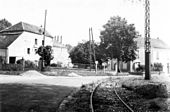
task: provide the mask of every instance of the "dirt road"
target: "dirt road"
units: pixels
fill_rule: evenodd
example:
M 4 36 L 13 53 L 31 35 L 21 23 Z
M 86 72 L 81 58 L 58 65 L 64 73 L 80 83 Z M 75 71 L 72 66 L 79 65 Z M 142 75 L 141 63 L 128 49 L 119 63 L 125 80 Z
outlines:
M 55 76 L 40 76 L 34 77 L 30 76 L 32 77 L 26 76 L 18 76 L 4 75 L 0 75 L 0 83 L 16 83 L 33 84 L 45 84 L 56 85 L 60 85 L 74 87 L 79 87 L 83 84 L 85 84 L 89 83 L 94 82 L 101 79 L 108 78 L 108 76 L 94 76 L 78 77 L 71 77 Z

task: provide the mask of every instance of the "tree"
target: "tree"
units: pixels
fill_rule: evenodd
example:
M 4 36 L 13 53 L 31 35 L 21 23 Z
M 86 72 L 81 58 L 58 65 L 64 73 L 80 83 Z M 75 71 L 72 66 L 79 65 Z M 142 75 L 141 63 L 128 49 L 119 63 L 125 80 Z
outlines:
M 67 51 L 70 52 L 72 50 L 73 46 L 69 44 L 66 44 Z
M 100 46 L 103 52 L 103 55 L 105 55 L 105 57 L 108 57 L 117 59 L 117 67 L 118 72 L 120 72 L 119 67 L 119 63 L 120 61 L 125 62 L 132 61 L 136 59 L 136 56 L 137 44 L 135 40 L 135 38 L 137 38 L 139 36 L 137 31 L 135 29 L 134 24 L 128 24 L 124 17 L 122 20 L 122 18 L 118 16 L 117 17 L 113 16 L 115 17 L 111 17 L 109 21 L 103 26 L 104 28 L 103 32 L 102 30 L 100 36 L 101 41 Z
M 39 55 L 40 57 L 41 55 L 40 60 L 44 59 L 45 63 L 45 66 L 49 66 L 51 61 L 54 57 L 52 55 L 52 47 L 50 46 L 44 46 L 46 47 L 40 46 L 37 51 L 36 53 L 40 54 Z
M 78 43 L 78 45 L 73 48 L 70 52 L 70 57 L 72 61 L 72 63 L 76 63 L 89 64 L 90 63 L 89 56 L 89 41 L 85 41 L 87 42 Z
M 8 27 L 12 26 L 12 24 L 5 19 L 1 19 L 3 20 L 0 20 L 0 31 Z

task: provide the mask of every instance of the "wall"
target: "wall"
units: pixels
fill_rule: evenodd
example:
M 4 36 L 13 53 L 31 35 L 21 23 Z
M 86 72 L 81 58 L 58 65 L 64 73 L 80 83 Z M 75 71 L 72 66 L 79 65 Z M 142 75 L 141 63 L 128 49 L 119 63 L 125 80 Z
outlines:
M 69 59 L 69 54 L 66 47 L 53 47 L 53 51 L 54 59 L 50 62 L 53 63 L 62 62 L 63 64 L 63 66 L 67 66 L 67 64 L 68 64 L 70 60 Z
M 163 70 L 166 74 L 168 70 L 168 63 L 170 63 L 170 49 L 165 49 L 157 48 L 153 48 L 152 47 L 150 56 L 151 58 L 151 64 L 158 63 L 162 63 L 163 65 Z M 145 52 L 144 48 L 140 48 L 139 51 L 139 60 L 140 60 L 142 65 L 145 65 Z
M 16 60 L 21 59 L 23 56 L 25 60 L 38 61 L 39 59 L 39 55 L 35 53 L 36 49 L 38 49 L 38 47 L 42 45 L 43 35 L 40 35 L 32 33 L 27 32 L 23 32 L 20 36 L 20 37 L 17 38 L 8 48 L 8 60 L 10 56 L 16 57 Z M 46 37 L 45 40 L 45 45 L 52 45 L 52 38 L 48 37 Z M 30 54 L 27 53 L 27 49 L 30 48 Z M 37 45 L 35 45 L 35 39 L 37 39 Z

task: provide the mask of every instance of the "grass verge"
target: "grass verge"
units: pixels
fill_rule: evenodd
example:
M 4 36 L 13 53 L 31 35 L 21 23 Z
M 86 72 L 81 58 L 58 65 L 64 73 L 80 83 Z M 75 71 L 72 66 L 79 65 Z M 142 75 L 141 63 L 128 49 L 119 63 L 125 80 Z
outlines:
M 0 106 L 1 112 L 56 112 L 59 105 L 63 99 L 76 89 L 76 88 L 62 86 L 46 85 L 34 85 L 16 84 L 0 84 L 0 102 L 1 102 Z

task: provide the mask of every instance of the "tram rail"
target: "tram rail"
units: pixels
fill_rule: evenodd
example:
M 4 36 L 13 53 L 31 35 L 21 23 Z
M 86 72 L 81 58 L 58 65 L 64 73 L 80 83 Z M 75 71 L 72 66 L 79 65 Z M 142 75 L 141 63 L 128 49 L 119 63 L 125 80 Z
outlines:
M 95 94 L 96 93 L 98 88 L 104 83 L 108 83 L 107 82 L 106 80 L 102 80 L 104 81 L 97 82 L 95 86 L 94 85 L 90 96 L 90 104 L 91 112 L 96 112 L 94 107 L 94 103 L 93 98 Z M 112 94 L 116 94 L 115 95 L 124 106 L 127 110 L 125 111 L 134 112 L 134 111 L 121 97 L 121 95 L 119 95 L 116 89 L 116 85 L 117 85 L 119 84 L 115 82 L 114 86 L 113 90 L 114 88 L 114 93 Z

